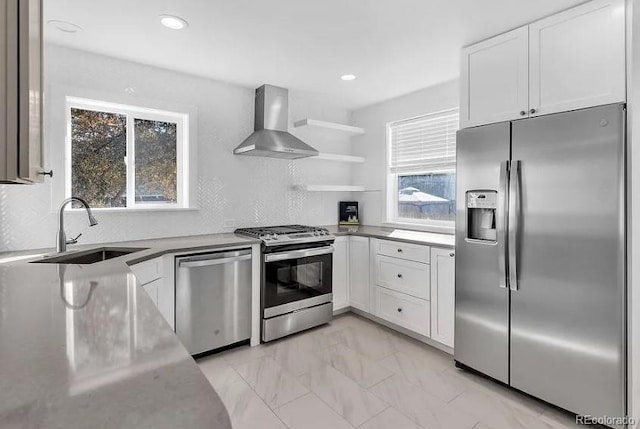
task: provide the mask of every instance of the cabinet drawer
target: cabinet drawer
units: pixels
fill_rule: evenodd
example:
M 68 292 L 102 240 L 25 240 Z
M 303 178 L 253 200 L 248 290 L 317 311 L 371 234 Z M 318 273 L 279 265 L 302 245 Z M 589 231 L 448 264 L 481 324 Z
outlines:
M 392 241 L 378 240 L 378 254 L 380 254 L 424 263 L 429 263 L 430 259 L 430 248 L 427 246 L 405 243 Z
M 430 302 L 426 300 L 421 299 L 387 289 L 382 287 L 376 286 L 376 316 L 420 334 L 430 336 Z
M 426 264 L 389 257 L 381 255 L 376 255 L 376 284 L 380 286 L 427 300 L 429 300 L 430 294 L 430 265 Z
M 162 258 L 158 258 L 142 262 L 129 267 L 134 274 L 140 285 L 145 285 L 149 283 L 162 277 L 163 273 Z

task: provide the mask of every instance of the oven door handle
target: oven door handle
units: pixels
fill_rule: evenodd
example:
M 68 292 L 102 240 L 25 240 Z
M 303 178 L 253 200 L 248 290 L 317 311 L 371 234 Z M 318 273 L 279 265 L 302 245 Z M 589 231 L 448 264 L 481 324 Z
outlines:
M 264 260 L 266 262 L 272 262 L 284 260 L 303 258 L 308 257 L 321 255 L 330 254 L 334 252 L 334 246 L 324 246 L 324 247 L 309 249 L 298 250 L 287 252 L 273 253 L 265 255 Z

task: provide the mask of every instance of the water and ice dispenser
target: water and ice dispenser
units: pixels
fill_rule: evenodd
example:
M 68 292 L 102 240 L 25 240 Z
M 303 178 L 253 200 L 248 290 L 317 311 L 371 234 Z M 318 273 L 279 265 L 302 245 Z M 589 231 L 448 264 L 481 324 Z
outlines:
M 497 191 L 474 190 L 466 192 L 467 224 L 467 238 L 471 240 L 479 240 L 489 242 L 496 242 L 497 235 L 496 230 Z

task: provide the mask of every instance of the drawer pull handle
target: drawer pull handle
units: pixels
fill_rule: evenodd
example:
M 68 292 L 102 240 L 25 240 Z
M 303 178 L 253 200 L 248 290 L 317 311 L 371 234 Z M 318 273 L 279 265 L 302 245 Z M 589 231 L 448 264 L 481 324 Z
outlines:
M 402 308 L 398 308 L 397 310 L 400 314 L 402 312 Z
M 456 255 L 454 254 L 456 253 L 453 252 L 449 253 L 449 255 L 450 257 L 454 257 Z
M 404 251 L 402 249 L 398 248 L 397 251 L 398 253 L 402 253 Z
M 400 273 L 398 273 L 397 276 L 398 278 L 402 278 L 404 276 Z

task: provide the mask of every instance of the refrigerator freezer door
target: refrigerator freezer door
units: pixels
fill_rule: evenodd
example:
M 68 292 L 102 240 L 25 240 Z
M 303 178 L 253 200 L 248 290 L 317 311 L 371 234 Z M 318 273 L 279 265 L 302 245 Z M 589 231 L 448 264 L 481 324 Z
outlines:
M 520 180 L 519 231 L 517 231 L 518 290 L 511 292 L 511 314 L 510 379 L 513 387 L 578 414 L 598 416 L 625 416 L 625 333 L 624 164 L 624 106 L 610 105 L 514 122 L 512 126 L 512 160 L 520 160 Z
M 506 257 L 499 254 L 500 244 L 495 240 L 469 240 L 467 192 L 497 191 L 497 201 L 504 197 L 506 184 L 501 179 L 501 168 L 510 157 L 510 122 L 480 127 L 461 130 L 457 136 L 457 197 L 456 228 L 456 283 L 455 356 L 456 361 L 503 382 L 508 383 L 509 293 L 499 275 L 499 257 Z M 504 216 L 496 215 L 496 230 L 503 228 Z M 497 240 L 505 237 L 498 233 Z

